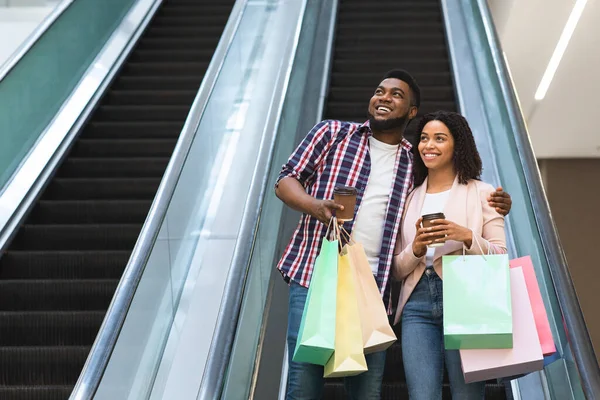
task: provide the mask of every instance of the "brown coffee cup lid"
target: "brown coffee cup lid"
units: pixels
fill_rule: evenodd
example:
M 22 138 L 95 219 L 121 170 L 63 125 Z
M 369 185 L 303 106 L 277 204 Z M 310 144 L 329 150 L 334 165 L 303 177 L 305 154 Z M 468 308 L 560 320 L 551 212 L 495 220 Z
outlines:
M 440 212 L 438 213 L 434 213 L 423 215 L 422 214 L 422 219 L 425 220 L 446 219 L 444 213 Z
M 344 195 L 355 195 L 358 193 L 357 192 L 356 188 L 349 186 L 337 186 L 333 189 L 335 194 Z

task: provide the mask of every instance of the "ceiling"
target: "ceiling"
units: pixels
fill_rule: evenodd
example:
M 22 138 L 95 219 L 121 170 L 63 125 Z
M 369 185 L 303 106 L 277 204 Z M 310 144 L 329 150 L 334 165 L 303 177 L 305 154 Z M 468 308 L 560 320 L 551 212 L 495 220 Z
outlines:
M 600 134 L 596 126 L 595 116 L 600 114 L 600 43 L 600 0 L 588 0 L 581 17 L 544 99 L 535 101 L 534 95 L 576 0 L 549 1 L 545 0 L 488 0 L 517 91 L 528 126 L 535 153 L 538 158 L 600 158 Z

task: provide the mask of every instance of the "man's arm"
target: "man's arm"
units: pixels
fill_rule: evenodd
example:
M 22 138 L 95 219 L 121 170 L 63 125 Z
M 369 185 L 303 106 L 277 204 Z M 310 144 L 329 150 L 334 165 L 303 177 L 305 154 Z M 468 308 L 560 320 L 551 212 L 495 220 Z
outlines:
M 310 182 L 318 166 L 328 152 L 332 141 L 334 139 L 336 132 L 332 132 L 329 121 L 322 121 L 313 127 L 303 140 L 300 143 L 283 166 L 281 170 L 275 186 L 277 188 L 281 180 L 286 177 L 294 177 L 304 188 Z
M 343 206 L 336 203 L 332 200 L 320 200 L 313 197 L 306 193 L 305 189 L 299 181 L 291 177 L 284 177 L 279 183 L 275 191 L 278 198 L 291 208 L 297 211 L 313 216 L 323 223 L 328 224 L 332 216 L 332 210 L 343 210 Z
M 320 221 L 327 224 L 331 218 L 333 210 L 344 208 L 330 200 L 315 199 L 306 192 L 306 187 L 312 179 L 316 170 L 327 154 L 337 132 L 332 130 L 329 121 L 322 121 L 312 129 L 297 147 L 281 170 L 275 186 L 276 195 L 287 205 L 293 209 L 311 215 Z

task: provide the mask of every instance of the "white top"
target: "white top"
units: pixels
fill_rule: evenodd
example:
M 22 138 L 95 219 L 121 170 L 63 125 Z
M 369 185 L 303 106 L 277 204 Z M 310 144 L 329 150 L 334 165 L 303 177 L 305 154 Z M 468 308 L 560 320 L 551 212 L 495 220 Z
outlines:
M 443 192 L 431 194 L 427 192 L 424 202 L 421 213 L 421 215 L 424 215 L 436 213 L 443 212 L 451 190 L 448 190 Z M 434 258 L 435 251 L 435 247 L 428 247 L 426 255 L 426 266 L 432 266 Z
M 376 276 L 378 271 L 379 259 L 386 213 L 393 182 L 396 157 L 399 145 L 390 145 L 377 140 L 371 136 L 369 140 L 370 148 L 371 170 L 369 178 L 355 222 L 352 235 L 355 240 L 363 245 L 366 254 L 373 272 Z

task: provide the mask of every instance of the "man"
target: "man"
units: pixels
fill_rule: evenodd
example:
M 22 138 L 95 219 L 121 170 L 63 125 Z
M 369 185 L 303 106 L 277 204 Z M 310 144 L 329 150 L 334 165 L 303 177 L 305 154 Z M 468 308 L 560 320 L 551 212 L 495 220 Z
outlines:
M 369 120 L 363 124 L 330 120 L 321 122 L 314 127 L 300 144 L 281 170 L 276 186 L 276 195 L 290 207 L 304 214 L 278 265 L 279 270 L 290 286 L 287 340 L 289 355 L 287 400 L 321 399 L 324 385 L 322 366 L 291 361 L 293 354 L 315 260 L 332 214 L 344 208 L 332 200 L 334 186 L 354 186 L 358 192 L 354 219 L 343 225 L 363 245 L 389 313 L 391 313 L 391 294 L 389 282 L 389 273 L 396 239 L 406 198 L 412 187 L 412 146 L 404 137 L 405 128 L 416 115 L 420 104 L 420 89 L 414 78 L 405 70 L 393 70 L 386 73 L 370 101 L 368 108 Z M 385 361 L 385 352 L 366 355 L 368 371 L 353 377 L 345 378 L 346 391 L 350 399 L 379 399 Z M 510 209 L 511 198 L 499 188 L 488 199 L 490 204 L 506 215 Z

